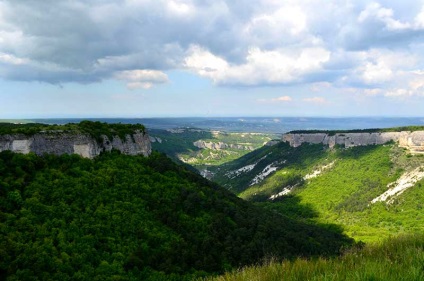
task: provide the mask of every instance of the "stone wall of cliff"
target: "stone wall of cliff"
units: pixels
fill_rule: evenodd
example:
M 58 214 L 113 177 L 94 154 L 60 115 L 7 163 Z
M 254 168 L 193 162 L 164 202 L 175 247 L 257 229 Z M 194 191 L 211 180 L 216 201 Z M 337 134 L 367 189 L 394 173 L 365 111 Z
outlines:
M 151 154 L 151 144 L 148 134 L 138 131 L 131 135 L 126 135 L 124 140 L 115 135 L 111 140 L 106 136 L 101 137 L 102 141 L 99 142 L 89 135 L 83 134 L 56 132 L 42 132 L 29 136 L 18 134 L 0 135 L 0 151 L 9 150 L 19 153 L 26 153 L 33 152 L 39 155 L 47 153 L 59 155 L 64 154 L 77 154 L 87 158 L 92 158 L 104 151 L 110 151 L 113 149 L 119 150 L 124 154 L 133 155 L 137 155 L 141 154 L 147 156 Z
M 222 142 L 208 142 L 200 140 L 193 142 L 193 145 L 199 148 L 204 149 L 210 149 L 215 150 L 228 149 L 245 150 L 252 151 L 254 150 L 253 146 L 248 145 L 234 144 L 229 144 Z
M 303 143 L 320 144 L 328 145 L 331 148 L 337 144 L 347 147 L 384 144 L 390 141 L 395 141 L 402 147 L 408 148 L 413 153 L 424 153 L 424 131 L 415 131 L 413 132 L 405 131 L 395 132 L 355 133 L 339 133 L 332 135 L 325 133 L 304 133 L 296 134 L 288 133 L 283 135 L 282 140 L 289 143 L 291 146 L 295 147 L 299 146 Z

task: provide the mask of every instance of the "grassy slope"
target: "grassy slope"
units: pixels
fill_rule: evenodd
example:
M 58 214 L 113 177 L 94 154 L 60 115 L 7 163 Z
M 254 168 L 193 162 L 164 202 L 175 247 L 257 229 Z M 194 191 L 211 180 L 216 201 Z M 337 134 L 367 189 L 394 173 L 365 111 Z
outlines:
M 283 280 L 287 281 L 294 280 L 350 280 L 354 281 L 371 280 L 400 281 L 398 280 L 424 280 L 424 272 L 422 267 L 424 263 L 424 235 L 415 235 L 403 236 L 384 241 L 382 244 L 367 245 L 362 249 L 353 250 L 346 252 L 341 258 L 305 260 L 307 259 L 298 259 L 294 261 L 286 261 L 282 263 L 272 262 L 262 266 L 257 266 L 245 268 L 235 272 L 226 273 L 225 275 L 209 280 L 222 281 L 242 281 L 246 280 L 277 281 Z
M 259 202 L 269 208 L 294 217 L 299 217 L 298 209 L 290 209 L 289 198 L 272 201 L 268 200 L 271 195 L 279 192 L 286 186 L 292 186 L 294 182 L 299 183 L 292 193 L 301 205 L 309 207 L 314 214 L 303 219 L 317 221 L 323 223 L 334 223 L 342 225 L 348 234 L 359 240 L 367 242 L 376 241 L 394 234 L 424 231 L 424 215 L 422 211 L 424 195 L 423 181 L 419 182 L 400 196 L 393 204 L 379 203 L 369 206 L 369 202 L 387 189 L 387 184 L 395 181 L 403 172 L 424 164 L 424 158 L 420 156 L 412 156 L 394 145 L 357 147 L 349 149 L 326 150 L 314 145 L 303 145 L 297 148 L 289 148 L 282 144 L 275 147 L 256 152 L 228 165 L 233 170 L 258 160 L 260 155 L 268 155 L 269 160 L 262 164 L 262 167 L 278 158 L 287 160 L 280 169 L 260 183 L 245 189 L 246 185 L 262 168 L 252 171 L 252 175 L 246 174 L 242 177 L 227 181 L 234 186 L 232 190 L 238 192 L 239 196 L 246 199 Z M 305 175 L 334 161 L 333 167 L 323 172 L 320 176 L 306 181 L 301 180 Z M 220 181 L 225 181 L 225 176 L 222 170 Z
M 424 230 L 424 214 L 421 209 L 421 200 L 424 195 L 424 191 L 421 187 L 421 183 L 417 183 L 415 187 L 408 190 L 393 204 L 380 203 L 369 205 L 370 201 L 385 191 L 388 184 L 395 181 L 400 175 L 402 171 L 398 165 L 391 161 L 390 154 L 399 149 L 392 146 L 378 146 L 374 147 L 359 147 L 341 152 L 333 168 L 307 183 L 304 188 L 298 190 L 297 194 L 301 199 L 301 203 L 313 205 L 319 213 L 319 221 L 336 223 L 344 226 L 348 234 L 359 240 L 368 241 L 375 241 L 394 234 L 422 231 Z M 414 156 L 410 159 L 423 159 L 419 156 Z M 412 160 L 409 164 L 414 165 Z

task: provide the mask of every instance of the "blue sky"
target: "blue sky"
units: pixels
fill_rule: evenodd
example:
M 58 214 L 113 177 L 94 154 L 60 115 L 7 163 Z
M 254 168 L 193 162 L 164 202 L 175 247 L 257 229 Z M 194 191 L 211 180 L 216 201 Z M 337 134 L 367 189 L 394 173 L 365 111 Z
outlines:
M 423 116 L 424 100 L 424 1 L 298 0 L 261 0 L 257 1 L 187 0 L 47 0 L 43 1 L 23 0 L 1 0 L 0 5 L 0 118 L 103 117 L 246 116 Z

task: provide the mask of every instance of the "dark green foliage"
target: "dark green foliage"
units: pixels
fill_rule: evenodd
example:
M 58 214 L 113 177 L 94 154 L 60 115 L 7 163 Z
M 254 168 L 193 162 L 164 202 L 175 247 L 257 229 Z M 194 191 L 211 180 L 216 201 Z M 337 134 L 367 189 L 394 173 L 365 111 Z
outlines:
M 154 129 L 149 129 L 149 135 L 160 138 L 162 141 L 161 143 L 157 142 L 153 142 L 152 145 L 153 149 L 157 150 L 165 154 L 174 159 L 179 159 L 178 154 L 191 152 L 201 150 L 192 144 L 199 139 L 209 139 L 213 137 L 211 132 L 203 130 L 197 129 L 179 129 L 182 131 L 180 133 L 176 133 L 168 130 Z
M 148 158 L 122 155 L 118 153 L 106 153 L 93 160 L 84 159 L 74 155 L 52 156 L 21 155 L 6 151 L 0 153 L 0 279 L 12 280 L 179 280 L 216 273 L 261 261 L 265 257 L 272 256 L 279 259 L 299 256 L 336 255 L 341 247 L 352 244 L 352 240 L 342 234 L 340 229 L 328 228 L 300 222 L 271 210 L 267 210 L 240 199 L 226 190 L 177 165 L 161 154 L 154 154 Z M 303 208 L 292 201 L 292 209 Z
M 318 214 L 310 204 L 302 204 L 301 200 L 298 196 L 290 195 L 285 195 L 287 196 L 282 196 L 272 200 L 272 204 L 269 202 L 263 202 L 257 203 L 257 205 L 270 210 L 276 211 L 287 216 L 298 220 L 302 220 L 307 221 L 310 219 L 317 218 Z
M 145 127 L 140 124 L 110 124 L 97 121 L 83 121 L 79 123 L 71 123 L 63 125 L 51 125 L 36 123 L 20 124 L 4 123 L 0 123 L 0 135 L 11 134 L 23 134 L 29 136 L 39 133 L 48 133 L 59 134 L 63 132 L 68 133 L 84 133 L 89 135 L 96 139 L 100 143 L 102 140 L 101 136 L 105 135 L 110 139 L 114 136 L 118 136 L 123 139 L 127 135 L 132 135 L 138 130 L 145 133 Z

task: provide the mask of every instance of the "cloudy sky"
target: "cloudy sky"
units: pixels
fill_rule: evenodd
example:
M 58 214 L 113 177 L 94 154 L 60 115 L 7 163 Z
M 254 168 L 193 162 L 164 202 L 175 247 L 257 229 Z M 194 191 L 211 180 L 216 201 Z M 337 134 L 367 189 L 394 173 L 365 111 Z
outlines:
M 185 116 L 424 116 L 424 1 L 300 0 L 261 0 L 255 1 L 229 0 L 0 0 L 0 118 L 71 117 L 162 117 Z

